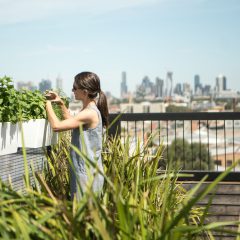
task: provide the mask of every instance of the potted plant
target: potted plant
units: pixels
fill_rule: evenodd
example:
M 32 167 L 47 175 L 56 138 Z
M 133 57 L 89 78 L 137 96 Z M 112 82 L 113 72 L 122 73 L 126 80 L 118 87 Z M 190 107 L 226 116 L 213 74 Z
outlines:
M 4 76 L 6 77 L 0 78 L 0 155 L 12 154 L 17 152 L 18 145 L 17 140 L 18 142 L 18 138 L 17 123 L 19 115 L 18 114 L 18 93 L 14 88 L 11 78 Z
M 18 146 L 23 148 L 23 144 L 26 148 L 37 148 L 51 145 L 57 143 L 57 133 L 54 133 L 51 128 L 49 123 L 46 119 L 45 102 L 45 98 L 43 94 L 38 90 L 32 91 L 25 89 L 20 90 L 19 98 L 20 112 L 21 120 L 19 123 L 19 135 Z M 23 132 L 24 145 L 22 140 L 21 133 Z
M 46 115 L 45 104 L 46 100 L 44 95 L 39 90 L 32 91 L 25 89 L 18 91 L 15 90 L 11 78 L 4 76 L 6 77 L 0 78 L 0 156 L 17 152 L 17 147 L 36 148 L 56 144 L 58 140 L 58 135 L 52 131 Z M 61 110 L 55 104 L 54 109 L 58 117 L 61 118 Z M 68 102 L 66 97 L 62 99 L 66 102 Z M 22 133 L 23 133 L 24 145 L 22 141 Z

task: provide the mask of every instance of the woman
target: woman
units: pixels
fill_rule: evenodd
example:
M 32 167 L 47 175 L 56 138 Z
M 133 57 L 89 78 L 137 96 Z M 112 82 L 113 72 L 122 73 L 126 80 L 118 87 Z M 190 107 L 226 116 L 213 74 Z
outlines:
M 103 170 L 101 155 L 102 147 L 102 127 L 108 127 L 108 109 L 106 97 L 104 93 L 101 90 L 99 77 L 95 74 L 91 72 L 83 72 L 76 75 L 72 90 L 76 100 L 81 100 L 83 104 L 82 110 L 75 116 L 70 116 L 68 110 L 58 95 L 53 92 L 48 92 L 48 98 L 51 99 L 46 101 L 46 110 L 50 124 L 54 131 L 72 130 L 72 136 L 71 143 L 78 148 L 83 155 L 86 155 L 88 159 L 96 164 L 101 171 Z M 91 185 L 94 192 L 99 192 L 102 190 L 104 179 L 95 169 L 86 164 L 86 159 L 79 156 L 72 148 L 70 153 L 72 160 L 73 166 L 70 167 L 70 184 L 71 196 L 72 200 L 75 194 L 78 200 L 86 190 L 87 186 Z M 57 102 L 61 107 L 64 116 L 64 120 L 59 120 L 55 114 L 52 107 L 51 102 Z M 96 101 L 97 96 L 98 100 Z

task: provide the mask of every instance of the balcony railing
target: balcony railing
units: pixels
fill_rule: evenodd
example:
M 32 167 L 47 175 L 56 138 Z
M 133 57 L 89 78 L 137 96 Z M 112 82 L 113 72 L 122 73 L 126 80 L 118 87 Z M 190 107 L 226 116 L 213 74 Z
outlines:
M 236 112 L 230 112 L 212 113 L 151 113 L 121 114 L 123 115 L 113 114 L 110 115 L 110 122 L 119 117 L 110 129 L 109 133 L 114 135 L 117 134 L 121 137 L 123 142 L 126 140 L 127 136 L 131 136 L 132 145 L 133 149 L 138 139 L 143 145 L 148 137 L 154 135 L 148 150 L 154 152 L 159 145 L 163 144 L 165 148 L 163 158 L 165 162 L 159 161 L 159 167 L 165 167 L 171 159 L 178 166 L 181 171 L 193 174 L 193 178 L 186 178 L 186 180 L 200 180 L 204 175 L 208 174 L 208 180 L 213 180 L 230 165 L 234 163 L 240 159 L 240 113 Z M 7 182 L 8 176 L 12 176 L 12 182 L 18 184 L 18 180 L 22 182 L 21 177 L 24 172 L 22 155 L 20 149 L 17 153 L 4 156 L 0 156 L 1 163 L 0 166 L 0 177 Z M 42 166 L 44 154 L 38 150 L 29 150 L 28 159 L 40 166 L 35 166 L 35 170 Z M 240 167 L 238 164 L 229 175 L 224 179 L 227 181 L 240 181 Z
M 110 123 L 115 119 L 115 122 L 108 132 L 113 135 L 118 134 L 124 143 L 128 136 L 133 144 L 139 141 L 144 145 L 148 137 L 152 136 L 151 144 L 149 145 L 150 151 L 154 152 L 159 145 L 163 143 L 164 149 L 164 156 L 165 162 L 158 161 L 160 167 L 166 165 L 171 160 L 176 164 L 181 171 L 194 173 L 193 179 L 198 179 L 207 174 L 209 180 L 213 179 L 228 167 L 240 159 L 240 112 L 191 112 L 187 113 L 128 113 L 119 115 L 115 114 L 110 114 Z M 240 180 L 240 165 L 236 165 L 230 175 L 225 179 L 228 181 L 235 181 Z

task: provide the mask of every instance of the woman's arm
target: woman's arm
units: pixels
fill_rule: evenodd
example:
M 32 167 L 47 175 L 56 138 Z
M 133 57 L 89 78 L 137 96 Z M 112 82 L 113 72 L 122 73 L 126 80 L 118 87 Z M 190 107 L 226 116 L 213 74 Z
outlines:
M 59 105 L 60 105 L 63 116 L 64 120 L 65 119 L 71 118 L 71 116 L 68 110 L 63 101 L 58 95 L 57 93 L 52 91 L 48 91 L 46 95 L 45 95 L 48 100 L 52 100 L 50 101 L 56 103 Z
M 96 115 L 95 111 L 92 111 L 88 109 L 86 109 L 82 111 L 77 115 L 73 117 L 70 116 L 70 117 L 62 121 L 58 119 L 52 107 L 51 101 L 47 100 L 46 103 L 46 109 L 48 117 L 48 121 L 49 121 L 51 126 L 53 130 L 57 132 L 74 129 L 77 128 L 82 124 L 87 124 L 91 125 L 92 123 L 96 121 L 96 117 L 99 118 Z
M 64 120 L 65 119 L 71 118 L 71 116 L 68 109 L 67 108 L 62 100 L 61 99 L 61 103 L 60 104 L 63 116 Z

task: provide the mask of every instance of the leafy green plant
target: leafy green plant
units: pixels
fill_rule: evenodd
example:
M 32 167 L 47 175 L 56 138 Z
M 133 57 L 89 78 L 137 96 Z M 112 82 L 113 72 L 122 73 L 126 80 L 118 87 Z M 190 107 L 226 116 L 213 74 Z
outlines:
M 61 89 L 56 89 L 58 90 L 52 90 L 55 92 L 60 96 L 64 103 L 67 108 L 68 108 L 70 100 L 66 95 Z M 61 108 L 58 104 L 54 103 L 53 104 L 53 109 L 55 113 L 60 120 L 63 120 L 63 117 Z
M 18 99 L 18 93 L 14 88 L 14 86 L 11 78 L 6 76 L 5 76 L 1 78 L 0 79 L 0 122 L 11 122 L 15 123 L 18 121 L 19 115 L 18 108 L 19 110 Z
M 31 119 L 46 119 L 47 117 L 45 106 L 46 102 L 46 98 L 44 94 L 37 90 L 33 91 L 25 89 L 20 90 L 19 101 L 19 105 L 21 113 L 22 118 L 23 122 Z M 59 105 L 53 103 L 53 107 L 54 111 L 59 119 L 63 119 L 61 109 Z M 59 94 L 66 105 L 68 106 L 69 102 L 69 100 L 66 96 L 65 97 L 63 92 L 59 93 Z
M 26 89 L 22 89 L 18 92 L 14 87 L 12 79 L 9 77 L 5 76 L 0 79 L 0 122 L 11 122 L 15 123 L 19 121 L 27 121 L 31 119 L 46 119 L 47 117 L 45 107 L 46 99 L 43 93 L 37 90 L 33 91 Z M 62 119 L 62 113 L 60 108 L 57 104 L 53 104 L 53 108 L 55 112 L 59 119 Z M 69 100 L 66 96 L 62 91 L 58 91 L 59 97 L 60 95 L 67 107 L 69 104 Z
M 45 101 L 46 101 L 44 96 L 41 92 L 37 90 L 33 91 L 25 89 L 21 89 L 19 93 L 19 110 L 21 114 L 21 119 L 22 121 L 26 121 L 32 119 L 44 119 L 46 118 Z

